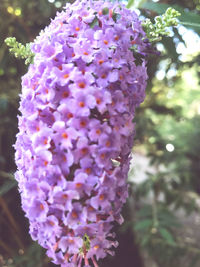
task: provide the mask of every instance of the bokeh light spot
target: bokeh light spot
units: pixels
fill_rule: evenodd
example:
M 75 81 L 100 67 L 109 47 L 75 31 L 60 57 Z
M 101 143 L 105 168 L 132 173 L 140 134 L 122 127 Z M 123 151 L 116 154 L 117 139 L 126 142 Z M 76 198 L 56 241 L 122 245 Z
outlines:
M 167 144 L 166 146 L 166 150 L 169 152 L 173 152 L 175 148 L 173 144 Z
M 13 7 L 9 6 L 7 9 L 8 13 L 13 14 L 14 10 Z
M 58 1 L 56 3 L 55 1 L 55 6 L 56 8 L 60 8 L 62 5 L 62 3 Z
M 22 15 L 21 14 L 21 10 L 22 9 L 18 8 L 15 10 L 15 15 L 18 16 Z

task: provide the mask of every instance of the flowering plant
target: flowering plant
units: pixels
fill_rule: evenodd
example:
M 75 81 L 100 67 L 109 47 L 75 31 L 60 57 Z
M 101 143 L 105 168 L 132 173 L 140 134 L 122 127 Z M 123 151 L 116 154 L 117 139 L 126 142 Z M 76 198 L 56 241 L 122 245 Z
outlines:
M 120 214 L 121 209 L 128 195 L 127 177 L 134 134 L 134 125 L 133 121 L 135 109 L 144 100 L 147 77 L 146 66 L 146 54 L 153 51 L 148 39 L 137 14 L 127 9 L 123 4 L 100 1 L 93 2 L 85 0 L 76 2 L 72 5 L 67 4 L 64 11 L 60 12 L 50 24 L 30 46 L 16 45 L 16 40 L 12 39 L 7 40 L 14 53 L 28 59 L 27 63 L 31 63 L 28 72 L 22 79 L 22 90 L 20 106 L 19 131 L 15 147 L 16 151 L 16 162 L 18 169 L 16 175 L 22 200 L 22 206 L 30 223 L 30 233 L 33 239 L 38 241 L 40 245 L 47 249 L 47 254 L 55 264 L 63 266 L 90 266 L 90 264 L 97 266 L 97 261 L 109 254 L 113 255 L 113 247 L 117 246 L 114 233 L 110 233 L 114 222 L 122 223 L 123 219 Z

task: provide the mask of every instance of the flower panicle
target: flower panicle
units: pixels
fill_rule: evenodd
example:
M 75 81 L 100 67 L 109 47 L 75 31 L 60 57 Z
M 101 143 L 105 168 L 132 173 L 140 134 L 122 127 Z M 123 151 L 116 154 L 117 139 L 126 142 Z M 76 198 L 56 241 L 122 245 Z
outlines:
M 30 223 L 30 233 L 33 239 L 38 241 L 40 245 L 47 250 L 47 254 L 55 264 L 65 267 L 98 266 L 97 261 L 109 254 L 113 255 L 118 243 L 112 230 L 114 222 L 122 223 L 121 209 L 128 196 L 127 178 L 135 130 L 133 121 L 136 107 L 144 100 L 147 76 L 145 55 L 149 48 L 149 43 L 145 41 L 145 33 L 142 28 L 138 15 L 122 6 L 111 2 L 96 1 L 95 5 L 90 6 L 90 1 L 76 1 L 73 5 L 67 4 L 65 10 L 57 14 L 55 18 L 35 40 L 31 46 L 31 50 L 34 54 L 34 62 L 29 67 L 28 71 L 22 78 L 22 91 L 20 102 L 19 130 L 15 146 L 16 151 L 15 157 L 18 170 L 15 176 L 18 182 L 22 201 L 22 207 Z

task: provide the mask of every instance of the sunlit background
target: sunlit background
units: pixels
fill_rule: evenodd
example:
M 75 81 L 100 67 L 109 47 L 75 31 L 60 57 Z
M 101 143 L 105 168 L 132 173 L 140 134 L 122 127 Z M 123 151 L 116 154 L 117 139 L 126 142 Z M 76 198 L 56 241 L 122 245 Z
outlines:
M 181 12 L 180 25 L 176 28 L 171 30 L 171 37 L 166 37 L 160 42 L 156 44 L 157 49 L 161 52 L 161 56 L 150 56 L 148 66 L 149 78 L 145 101 L 137 111 L 135 120 L 137 128 L 129 177 L 130 189 L 130 196 L 123 211 L 125 221 L 122 226 L 115 226 L 120 244 L 116 251 L 116 256 L 106 258 L 99 266 L 104 267 L 200 267 L 200 141 L 200 7 L 200 0 L 194 0 L 136 0 L 132 0 L 132 6 L 143 18 L 147 17 L 153 19 L 156 15 L 164 13 L 167 8 L 172 5 Z M 64 5 L 67 1 L 45 0 L 0 0 L 0 7 L 0 267 L 41 267 L 54 266 L 45 255 L 45 251 L 36 243 L 31 240 L 28 233 L 28 223 L 22 211 L 16 182 L 13 177 L 16 167 L 14 161 L 14 150 L 12 146 L 15 142 L 15 136 L 17 132 L 17 118 L 21 76 L 28 70 L 23 61 L 16 59 L 10 55 L 4 41 L 7 36 L 15 36 L 17 40 L 23 43 L 31 42 Z

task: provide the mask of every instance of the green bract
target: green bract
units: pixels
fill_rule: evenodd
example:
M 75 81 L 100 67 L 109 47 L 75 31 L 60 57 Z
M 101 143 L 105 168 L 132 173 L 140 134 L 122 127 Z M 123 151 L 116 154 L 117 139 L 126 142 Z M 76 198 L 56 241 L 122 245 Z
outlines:
M 5 39 L 5 43 L 10 47 L 12 47 L 8 50 L 10 50 L 10 52 L 14 54 L 16 58 L 19 58 L 26 59 L 25 62 L 25 64 L 28 64 L 33 63 L 34 54 L 31 50 L 30 47 L 30 43 L 29 43 L 25 45 L 21 44 L 22 43 L 17 42 L 15 37 L 9 37 Z
M 172 8 L 168 8 L 164 14 L 160 16 L 155 17 L 155 24 L 152 23 L 150 19 L 146 19 L 142 24 L 142 25 L 150 42 L 154 42 L 159 41 L 162 39 L 162 36 L 167 36 L 171 33 L 166 29 L 169 27 L 178 25 L 178 22 L 177 17 L 181 15 L 179 12 Z

